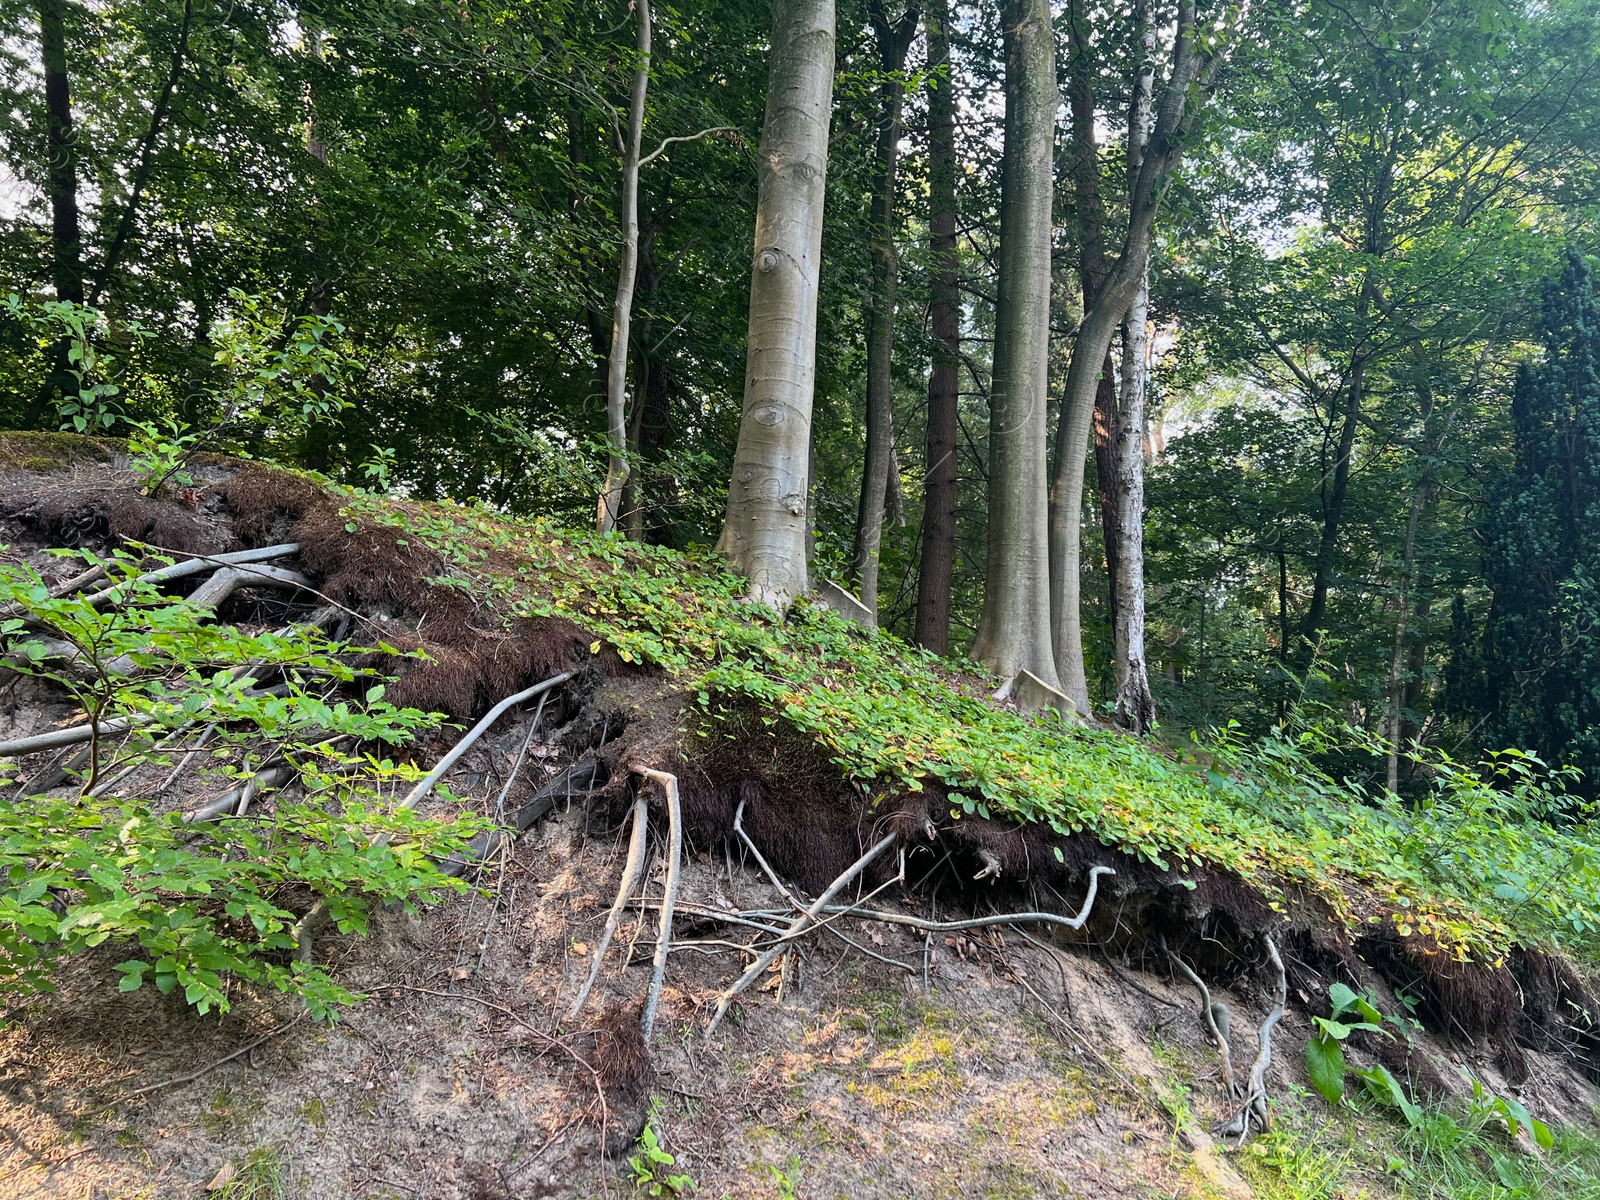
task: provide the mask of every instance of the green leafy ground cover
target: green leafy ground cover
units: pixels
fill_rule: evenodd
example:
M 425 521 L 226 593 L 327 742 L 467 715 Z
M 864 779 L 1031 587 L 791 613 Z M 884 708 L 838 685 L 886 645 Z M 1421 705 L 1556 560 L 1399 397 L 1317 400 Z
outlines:
M 1317 724 L 1247 745 L 1226 731 L 1174 748 L 1044 715 L 1023 716 L 986 699 L 996 682 L 801 601 L 784 619 L 741 598 L 742 582 L 707 554 L 685 554 L 455 505 L 403 504 L 351 492 L 348 514 L 403 530 L 441 553 L 448 565 L 439 585 L 465 587 L 507 616 L 564 616 L 613 646 L 624 660 L 654 665 L 669 674 L 713 717 L 721 704 L 748 702 L 819 741 L 842 771 L 880 795 L 937 781 L 960 813 L 1043 823 L 1061 835 L 1083 833 L 1181 874 L 1203 863 L 1248 881 L 1281 907 L 1289 886 L 1320 894 L 1351 927 L 1388 921 L 1403 938 L 1417 934 L 1461 955 L 1496 961 L 1512 942 L 1547 945 L 1594 959 L 1600 925 L 1600 834 L 1587 811 L 1559 789 L 1562 779 L 1515 752 L 1496 760 L 1494 782 L 1439 753 L 1429 753 L 1430 793 L 1409 806 L 1385 795 L 1356 791 L 1315 766 L 1314 757 L 1360 736 Z

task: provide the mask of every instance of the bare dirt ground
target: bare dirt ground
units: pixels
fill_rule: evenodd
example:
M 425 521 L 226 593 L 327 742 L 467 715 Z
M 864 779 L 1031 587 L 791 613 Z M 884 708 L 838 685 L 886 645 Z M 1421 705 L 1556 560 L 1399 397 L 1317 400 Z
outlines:
M 150 990 L 119 996 L 105 956 L 66 971 L 60 992 L 9 1014 L 0 1042 L 0 1196 L 17 1200 L 201 1196 L 227 1165 L 266 1150 L 281 1165 L 286 1194 L 312 1200 L 352 1197 L 586 1197 L 638 1195 L 627 1160 L 645 1115 L 704 1197 L 1210 1197 L 1254 1194 L 1199 1130 L 1226 1114 L 1212 1050 L 1203 1041 L 1191 992 L 1146 973 L 1132 986 L 1103 959 L 1031 945 L 1011 934 L 928 942 L 906 930 L 862 924 L 840 931 L 901 968 L 869 958 L 837 938 L 815 942 L 778 997 L 777 975 L 707 1041 L 700 1036 L 711 1001 L 736 973 L 736 959 L 711 945 L 675 954 L 655 1040 L 656 1078 L 613 1083 L 603 1117 L 613 1154 L 601 1156 L 593 1030 L 608 1019 L 633 1029 L 655 929 L 624 923 L 635 966 L 609 969 L 575 1032 L 549 1039 L 588 967 L 588 953 L 622 865 L 610 834 L 585 835 L 583 808 L 575 804 L 483 872 L 492 895 L 464 896 L 425 916 L 388 915 L 374 938 L 332 947 L 346 979 L 373 997 L 329 1029 L 296 1019 L 295 1007 L 243 996 L 228 1016 L 203 1018 Z M 684 901 L 756 907 L 773 894 L 758 877 L 702 857 L 685 872 Z M 1292 1011 L 1280 1031 L 1270 1090 L 1281 1098 L 1303 1085 L 1295 1052 L 1310 1030 Z M 1553 1064 L 1539 1064 L 1530 1105 L 1581 1110 L 1594 1096 Z M 1235 1057 L 1247 1062 L 1266 995 L 1233 990 Z

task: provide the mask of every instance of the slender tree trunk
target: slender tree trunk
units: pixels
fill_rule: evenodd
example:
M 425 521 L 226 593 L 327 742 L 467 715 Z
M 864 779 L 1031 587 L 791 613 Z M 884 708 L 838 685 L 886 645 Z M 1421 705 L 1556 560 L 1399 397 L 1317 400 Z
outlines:
M 1146 273 L 1154 222 L 1160 207 L 1163 182 L 1181 157 L 1183 127 L 1191 90 L 1204 99 L 1211 75 L 1201 76 L 1202 60 L 1196 37 L 1193 0 L 1180 0 L 1173 66 L 1153 126 L 1149 149 L 1143 159 L 1130 201 L 1129 225 L 1122 251 L 1079 326 L 1064 391 L 1055 447 L 1055 473 L 1050 490 L 1049 523 L 1051 606 L 1056 662 L 1065 693 L 1081 714 L 1088 715 L 1089 707 L 1083 652 L 1080 573 L 1082 507 L 1086 449 L 1095 407 L 1095 398 L 1111 343 Z
M 57 299 L 82 304 L 84 297 L 81 257 L 81 240 L 77 190 L 77 143 L 72 116 L 66 48 L 65 23 L 69 0 L 40 0 L 39 7 L 47 114 L 47 189 L 51 206 L 54 285 Z
M 811 415 L 815 380 L 815 339 L 823 214 L 834 65 L 835 11 L 833 0 L 774 0 L 767 103 L 758 162 L 759 190 L 755 232 L 744 401 L 720 549 L 749 580 L 751 597 L 783 608 L 807 587 L 806 537 Z
M 73 125 L 66 51 L 65 22 L 68 0 L 38 0 L 47 110 L 46 187 L 52 214 L 52 276 L 57 300 L 81 304 L 84 300 L 79 213 L 77 198 L 77 141 Z M 71 383 L 68 339 L 62 337 L 50 349 L 51 373 L 29 404 L 22 424 L 27 428 L 36 428 L 43 420 L 47 402 L 55 395 L 64 394 Z
M 114 276 L 132 236 L 144 190 L 147 186 L 156 147 L 170 111 L 171 102 L 185 65 L 193 16 L 193 0 L 185 0 L 179 32 L 171 57 L 169 70 L 152 110 L 151 122 L 141 145 L 128 196 L 118 220 L 114 235 L 96 275 L 89 296 L 89 304 L 96 304 Z
M 597 531 L 603 533 L 613 532 L 622 511 L 623 490 L 630 472 L 627 451 L 626 402 L 632 307 L 637 271 L 639 234 L 638 203 L 640 148 L 651 57 L 651 17 L 649 0 L 636 0 L 637 53 L 627 131 L 623 147 L 622 179 L 622 248 L 615 299 L 607 371 L 606 405 L 609 458 L 607 477 L 597 507 Z
M 1099 186 L 1100 164 L 1095 115 L 1095 66 L 1089 41 L 1090 22 L 1083 0 L 1074 0 L 1069 9 L 1070 72 L 1067 90 L 1072 119 L 1074 204 L 1079 246 L 1079 277 L 1082 308 L 1086 312 L 1093 306 L 1107 275 L 1105 212 Z M 1114 614 L 1118 607 L 1117 523 L 1118 501 L 1116 453 L 1118 402 L 1114 370 L 1109 351 L 1097 382 L 1094 405 L 1093 437 L 1096 460 L 1096 489 L 1099 498 L 1110 607 Z
M 953 89 L 947 32 L 948 0 L 930 0 L 924 23 L 927 42 L 930 198 L 931 322 L 934 345 L 928 387 L 927 447 L 921 556 L 914 641 L 940 655 L 948 654 L 952 581 L 955 549 L 961 296 L 959 289 L 956 232 L 956 169 Z
M 1152 728 L 1156 711 L 1146 663 L 1143 531 L 1144 503 L 1144 432 L 1149 373 L 1148 352 L 1149 269 L 1148 257 L 1122 328 L 1122 373 L 1114 455 L 1114 517 L 1107 558 L 1115 570 L 1112 603 L 1117 691 L 1115 712 L 1123 727 L 1142 733 Z M 1149 20 L 1147 0 L 1135 0 L 1134 17 L 1142 53 L 1129 110 L 1129 195 L 1136 186 L 1151 129 L 1154 78 L 1155 32 Z
M 1418 484 L 1411 501 L 1403 543 L 1399 585 L 1396 596 L 1397 606 L 1395 629 L 1387 681 L 1388 707 L 1386 714 L 1384 734 L 1388 747 L 1386 758 L 1386 784 L 1391 793 L 1398 792 L 1399 766 L 1403 740 L 1403 717 L 1406 679 L 1405 672 L 1405 655 L 1408 621 L 1409 587 L 1415 565 L 1416 540 L 1419 521 L 1431 490 L 1431 478 L 1425 473 Z
M 1302 665 L 1308 664 L 1315 651 L 1323 625 L 1351 469 L 1355 437 L 1359 424 L 1364 392 L 1364 378 L 1367 358 L 1363 349 L 1354 356 L 1344 392 L 1345 402 L 1331 485 L 1324 494 L 1322 530 L 1314 566 L 1312 592 L 1301 630 L 1302 642 L 1300 657 Z M 1358 304 L 1358 316 L 1365 316 L 1365 304 Z
M 1051 636 L 1046 515 L 1047 365 L 1049 321 L 1054 124 L 1059 105 L 1050 10 L 1046 0 L 1004 0 L 1001 11 L 1006 57 L 999 264 L 990 406 L 988 460 L 988 543 L 985 597 L 973 656 L 1008 681 L 1024 668 L 1052 687 L 1059 687 Z
M 880 0 L 871 0 L 870 9 L 883 74 L 871 204 L 870 235 L 872 286 L 868 307 L 866 393 L 866 442 L 851 575 L 861 600 L 875 620 L 878 608 L 878 575 L 884 514 L 890 488 L 893 453 L 893 346 L 898 263 L 895 242 L 894 208 L 904 92 L 903 70 L 917 20 L 914 7 L 892 25 Z

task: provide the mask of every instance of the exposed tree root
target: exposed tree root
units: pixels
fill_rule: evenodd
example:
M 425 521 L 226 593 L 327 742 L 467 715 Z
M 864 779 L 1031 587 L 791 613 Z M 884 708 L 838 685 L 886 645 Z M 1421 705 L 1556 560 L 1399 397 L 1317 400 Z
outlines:
M 1228 1098 L 1236 1101 L 1242 1099 L 1236 1080 L 1231 1059 L 1227 1009 L 1225 1005 L 1213 1003 L 1209 989 L 1196 973 L 1175 953 L 1168 948 L 1164 935 L 1159 938 L 1160 947 L 1169 960 L 1197 989 L 1201 998 L 1201 1019 L 1219 1053 L 1222 1074 Z
M 1287 998 L 1287 982 L 1284 964 L 1274 941 L 1270 935 L 1263 935 L 1263 941 L 1277 976 L 1274 1008 L 1262 1022 L 1258 1031 L 1258 1054 L 1249 1074 L 1244 1104 L 1232 1119 L 1214 1128 L 1215 1136 L 1237 1136 L 1241 1144 L 1249 1135 L 1253 1126 L 1260 1131 L 1267 1131 L 1272 1123 L 1267 1098 L 1265 1077 L 1271 1062 L 1271 1037 L 1274 1029 L 1284 1015 Z
M 648 832 L 648 801 L 642 792 L 635 797 L 632 813 L 632 829 L 628 854 L 614 903 L 610 911 L 602 936 L 594 948 L 588 977 L 568 1010 L 566 1018 L 569 1022 L 575 1020 L 581 1011 L 597 978 L 604 959 L 636 883 L 643 864 Z
M 680 883 L 682 851 L 682 821 L 677 778 L 672 774 L 645 768 L 634 768 L 643 776 L 660 784 L 667 797 L 669 819 L 669 831 L 665 890 L 661 904 L 657 944 L 654 956 L 653 973 L 642 1014 L 643 1035 L 647 1043 L 651 1035 L 672 941 L 672 918 Z
M 137 577 L 131 584 L 140 584 L 164 582 L 212 571 L 219 567 L 229 567 L 267 562 L 297 553 L 300 548 L 299 543 L 284 543 L 276 545 L 226 554 L 194 557 L 153 570 Z M 85 602 L 96 608 L 120 601 L 130 584 L 118 583 L 83 597 Z
M 813 923 L 829 901 L 858 876 L 885 850 L 896 841 L 898 834 L 891 833 L 876 843 L 834 880 L 821 897 L 791 923 L 775 945 L 763 952 L 745 973 L 720 997 L 715 1011 L 706 1031 L 707 1036 L 714 1031 L 734 999 L 756 981 L 807 927 Z

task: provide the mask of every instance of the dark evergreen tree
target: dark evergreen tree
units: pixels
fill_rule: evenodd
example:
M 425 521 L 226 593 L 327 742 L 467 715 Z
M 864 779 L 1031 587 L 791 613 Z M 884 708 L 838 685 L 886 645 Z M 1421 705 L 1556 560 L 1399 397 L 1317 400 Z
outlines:
M 1584 770 L 1587 791 L 1600 781 L 1600 589 L 1600 337 L 1600 313 L 1587 264 L 1574 252 L 1557 283 L 1546 285 L 1543 314 L 1544 361 L 1520 368 L 1512 395 L 1515 465 L 1493 494 L 1485 534 L 1487 575 L 1494 597 L 1486 633 L 1484 682 L 1493 740 L 1534 751 L 1550 764 L 1570 764 Z

